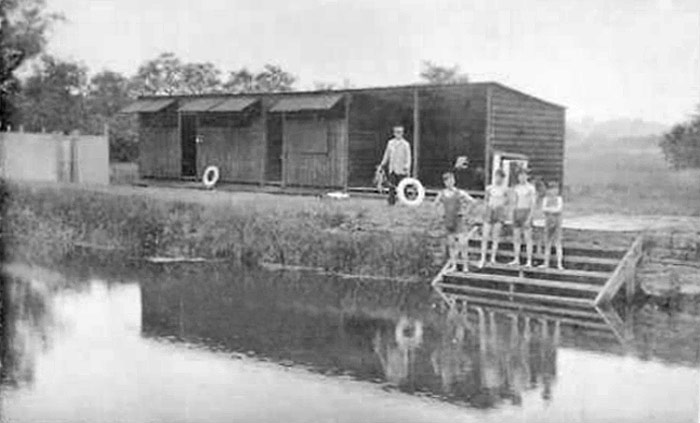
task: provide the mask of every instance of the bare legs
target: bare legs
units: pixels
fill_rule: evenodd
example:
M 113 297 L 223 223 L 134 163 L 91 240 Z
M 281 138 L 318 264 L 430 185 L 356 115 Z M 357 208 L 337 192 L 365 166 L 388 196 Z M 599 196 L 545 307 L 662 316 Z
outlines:
M 502 223 L 498 222 L 493 225 L 489 223 L 484 223 L 482 231 L 481 248 L 481 258 L 478 267 L 481 268 L 485 266 L 489 239 L 492 240 L 490 263 L 495 265 L 498 249 L 498 245 L 500 241 L 500 235 L 502 227 Z
M 553 241 L 555 246 L 556 250 L 557 267 L 560 271 L 564 269 L 563 262 L 563 249 L 561 237 L 557 236 L 554 240 L 547 235 L 545 243 L 544 262 L 540 267 L 543 268 L 548 268 L 550 265 L 550 260 L 551 252 Z
M 524 236 L 526 244 L 526 252 L 527 258 L 526 263 L 526 267 L 532 267 L 533 245 L 532 232 L 532 228 L 527 227 L 525 228 L 514 228 L 513 231 L 514 259 L 508 264 L 513 265 L 520 265 L 520 256 L 522 244 L 522 237 Z

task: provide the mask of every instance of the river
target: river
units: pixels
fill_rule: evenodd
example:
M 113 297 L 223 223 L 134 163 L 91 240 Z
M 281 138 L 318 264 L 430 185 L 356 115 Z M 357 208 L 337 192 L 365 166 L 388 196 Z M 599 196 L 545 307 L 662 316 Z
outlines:
M 0 395 L 0 421 L 5 422 L 418 422 L 691 422 L 698 421 L 700 317 L 682 313 L 670 314 L 646 305 L 632 310 L 580 310 L 567 318 L 552 316 L 551 310 L 527 311 L 518 306 L 507 309 L 434 292 L 426 285 L 352 279 L 308 273 L 240 269 L 225 265 L 111 265 L 109 270 L 73 264 L 47 270 L 18 265 L 7 266 L 4 290 L 5 297 Z

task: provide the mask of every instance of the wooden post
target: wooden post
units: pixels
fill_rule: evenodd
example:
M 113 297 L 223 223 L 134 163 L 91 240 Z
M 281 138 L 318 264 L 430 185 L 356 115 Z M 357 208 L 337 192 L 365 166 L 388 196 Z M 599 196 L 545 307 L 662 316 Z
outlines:
M 415 88 L 413 92 L 414 96 L 413 101 L 413 156 L 412 173 L 413 177 L 418 178 L 419 176 L 418 168 L 419 164 L 420 140 L 420 112 L 419 93 L 418 88 Z
M 286 113 L 282 111 L 281 118 L 282 121 L 281 124 L 282 152 L 281 153 L 281 187 L 286 189 L 287 177 L 287 156 L 286 152 L 287 148 L 285 141 L 285 131 Z
M 348 187 L 349 168 L 350 142 L 350 111 L 351 97 L 349 93 L 346 93 L 344 97 L 345 97 L 345 126 L 343 136 L 345 137 L 345 141 L 344 162 L 342 179 L 343 181 L 343 191 L 347 193 Z
M 261 114 L 262 124 L 262 131 L 263 151 L 261 159 L 261 170 L 260 181 L 259 183 L 261 187 L 264 187 L 267 170 L 267 161 L 269 145 L 268 144 L 268 120 L 266 104 L 265 99 L 261 99 L 261 102 L 260 102 L 262 110 Z
M 486 107 L 484 143 L 484 180 L 485 186 L 481 189 L 484 189 L 491 181 L 491 134 L 492 128 L 491 119 L 492 115 L 491 106 L 492 89 L 488 85 L 486 95 Z

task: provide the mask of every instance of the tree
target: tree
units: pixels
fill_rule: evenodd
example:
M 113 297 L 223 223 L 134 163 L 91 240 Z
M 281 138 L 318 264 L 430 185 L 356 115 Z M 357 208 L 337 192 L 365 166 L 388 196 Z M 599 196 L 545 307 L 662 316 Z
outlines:
M 109 125 L 109 135 L 110 161 L 134 161 L 138 156 L 138 141 L 136 116 L 119 114 L 120 110 L 126 106 L 131 100 L 129 95 L 130 85 L 130 80 L 119 73 L 107 70 L 94 75 L 90 80 L 89 89 L 86 100 L 87 121 L 85 131 L 89 133 L 102 133 L 105 124 Z
M 660 143 L 661 148 L 667 161 L 676 169 L 691 168 L 700 168 L 700 105 L 698 105 L 697 112 L 688 122 L 677 124 L 667 133 L 663 137 Z
M 429 61 L 423 61 L 423 70 L 419 73 L 421 78 L 428 83 L 435 84 L 467 83 L 469 79 L 467 74 L 461 73 L 459 65 L 454 65 L 450 67 L 442 66 L 437 65 Z
M 50 14 L 45 11 L 45 0 L 0 0 L 0 129 L 5 130 L 9 124 L 16 105 L 14 104 L 20 85 L 15 74 L 17 70 L 25 63 L 42 52 L 46 44 L 46 35 L 51 26 L 61 16 L 54 14 Z
M 237 71 L 230 72 L 229 77 L 223 87 L 226 92 L 238 93 L 271 92 L 284 92 L 293 90 L 294 83 L 296 82 L 296 78 L 291 74 L 285 71 L 281 67 L 274 65 L 266 64 L 260 72 L 253 73 L 246 68 L 242 68 Z
M 31 73 L 24 83 L 19 102 L 23 124 L 28 131 L 70 132 L 74 130 L 84 130 L 86 122 L 85 97 L 88 91 L 87 67 L 79 63 L 67 61 L 62 61 L 51 56 L 45 55 L 34 66 Z
M 137 95 L 167 95 L 200 94 L 214 93 L 219 92 L 221 88 L 220 72 L 212 63 L 185 63 L 172 53 L 163 53 L 156 58 L 148 61 L 140 66 L 133 80 L 133 89 Z

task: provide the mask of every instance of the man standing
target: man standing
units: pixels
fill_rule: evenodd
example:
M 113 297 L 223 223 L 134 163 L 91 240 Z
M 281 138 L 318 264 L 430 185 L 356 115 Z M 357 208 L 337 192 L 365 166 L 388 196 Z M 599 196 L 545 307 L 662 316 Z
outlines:
M 404 132 L 403 126 L 394 126 L 393 131 L 394 137 L 388 141 L 382 160 L 378 168 L 385 168 L 385 171 L 388 176 L 388 181 L 390 185 L 388 201 L 389 205 L 394 205 L 396 202 L 396 187 L 403 178 L 408 176 L 410 172 L 411 162 L 411 148 L 409 143 L 403 138 Z

